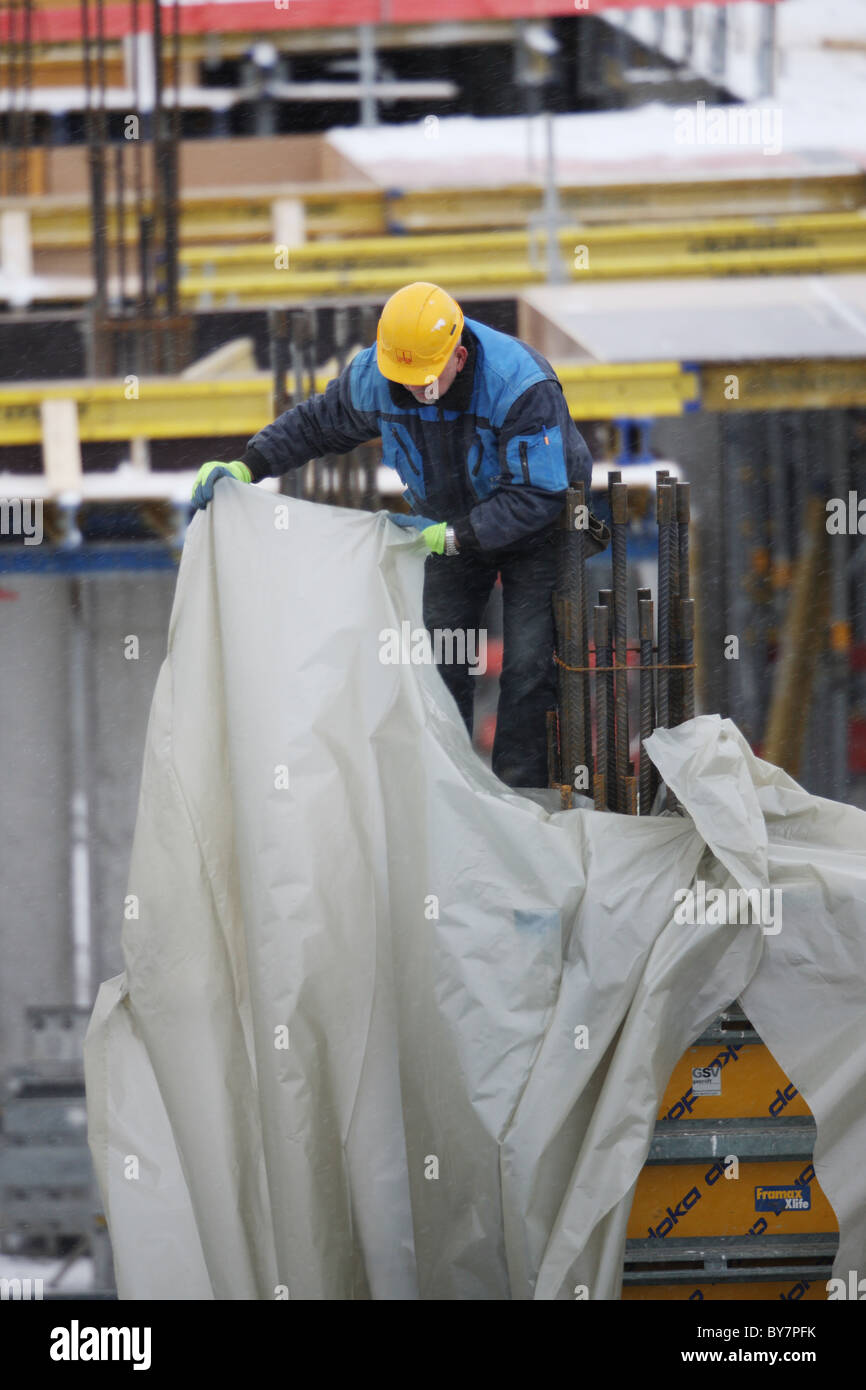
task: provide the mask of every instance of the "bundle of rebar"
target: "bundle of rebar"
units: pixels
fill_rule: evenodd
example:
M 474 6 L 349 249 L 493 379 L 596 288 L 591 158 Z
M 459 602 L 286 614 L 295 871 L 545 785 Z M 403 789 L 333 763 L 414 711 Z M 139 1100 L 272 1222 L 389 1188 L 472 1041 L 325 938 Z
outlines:
M 106 0 L 79 0 L 82 35 L 82 65 L 91 213 L 91 256 L 94 291 L 90 306 L 87 371 L 90 376 L 178 371 L 187 364 L 191 350 L 191 318 L 179 308 L 179 154 L 181 134 L 180 73 L 180 0 L 165 9 L 160 0 L 130 0 L 130 24 L 132 109 L 124 118 L 124 131 L 111 152 L 111 136 L 106 99 Z M 140 39 L 148 27 L 153 39 L 153 102 L 145 96 Z M 127 274 L 127 201 L 131 201 L 137 244 L 134 255 L 135 275 Z M 170 105 L 163 80 L 167 66 L 173 90 Z M 109 203 L 114 217 L 113 242 L 109 234 Z M 110 248 L 113 252 L 114 280 L 110 281 Z M 127 185 L 131 174 L 133 196 L 128 200 Z M 163 26 L 167 18 L 171 25 L 166 35 Z
M 559 787 L 564 807 L 572 806 L 575 790 L 591 795 L 595 809 L 647 815 L 654 809 L 676 809 L 676 800 L 667 788 L 658 798 L 659 779 L 645 746 L 655 727 L 671 727 L 694 717 L 694 611 L 689 572 L 690 485 L 673 480 L 666 469 L 657 473 L 658 577 L 656 605 L 649 588 L 637 588 L 637 644 L 629 648 L 627 543 L 630 493 L 617 470 L 608 473 L 613 589 L 600 589 L 592 613 L 592 645 L 590 649 L 586 540 L 589 513 L 582 485 L 569 490 L 562 519 L 557 586 L 554 601 L 557 640 L 558 712 L 548 720 L 548 756 L 551 785 Z M 631 757 L 628 698 L 631 673 L 639 677 L 639 753 L 636 767 Z M 659 628 L 654 642 L 654 618 Z
M 0 23 L 5 22 L 5 42 L 0 44 L 0 89 L 7 94 L 6 139 L 0 139 L 0 197 L 24 195 L 32 191 L 29 185 L 30 170 L 29 153 L 33 143 L 34 122 L 32 104 L 33 62 L 33 0 L 4 0 L 0 5 Z

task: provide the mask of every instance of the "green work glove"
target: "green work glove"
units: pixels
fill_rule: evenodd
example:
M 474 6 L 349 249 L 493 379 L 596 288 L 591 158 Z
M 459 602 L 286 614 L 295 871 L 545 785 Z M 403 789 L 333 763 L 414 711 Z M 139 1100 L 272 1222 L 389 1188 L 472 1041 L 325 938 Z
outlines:
M 428 526 L 421 531 L 421 536 L 430 551 L 437 554 L 445 554 L 445 538 L 447 523 L 443 522 Z
M 232 476 L 238 480 L 247 483 L 252 482 L 252 473 L 242 461 L 233 461 L 227 464 L 220 461 L 211 461 L 202 465 L 198 472 L 192 494 L 192 500 L 195 508 L 204 509 L 213 496 L 213 488 L 219 477 Z

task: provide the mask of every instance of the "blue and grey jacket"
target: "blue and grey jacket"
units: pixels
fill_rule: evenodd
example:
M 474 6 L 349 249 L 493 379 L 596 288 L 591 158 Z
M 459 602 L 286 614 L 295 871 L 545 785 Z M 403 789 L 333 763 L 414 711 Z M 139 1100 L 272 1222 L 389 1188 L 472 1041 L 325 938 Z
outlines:
M 572 420 L 560 384 L 550 363 L 528 344 L 467 317 L 462 338 L 469 354 L 463 368 L 438 402 L 420 403 L 402 386 L 387 379 L 378 369 L 375 344 L 359 352 L 325 391 L 285 412 L 251 439 L 242 457 L 256 480 L 268 475 L 278 475 L 328 453 L 343 453 L 381 436 L 384 463 L 397 471 L 405 486 L 405 498 L 416 515 L 453 524 L 460 549 L 487 551 L 520 546 L 555 524 L 562 510 L 566 488 L 582 480 L 589 491 L 592 464 L 588 448 Z

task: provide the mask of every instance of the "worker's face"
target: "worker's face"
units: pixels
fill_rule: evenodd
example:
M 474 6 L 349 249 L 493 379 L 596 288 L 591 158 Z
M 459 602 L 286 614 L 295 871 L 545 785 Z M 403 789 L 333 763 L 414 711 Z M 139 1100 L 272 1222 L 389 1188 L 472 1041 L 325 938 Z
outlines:
M 444 396 L 458 374 L 463 368 L 468 356 L 468 349 L 461 345 L 454 350 L 440 376 L 421 386 L 408 386 L 406 387 L 419 403 L 427 403 L 434 402 Z

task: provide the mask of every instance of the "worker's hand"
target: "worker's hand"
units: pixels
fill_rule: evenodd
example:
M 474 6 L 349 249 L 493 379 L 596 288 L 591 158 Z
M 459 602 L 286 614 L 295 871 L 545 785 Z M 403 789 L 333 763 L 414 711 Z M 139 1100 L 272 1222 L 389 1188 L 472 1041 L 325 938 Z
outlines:
M 421 536 L 431 553 L 444 554 L 445 550 L 445 539 L 447 523 L 443 522 L 426 526 L 421 532 Z
M 248 483 L 252 482 L 252 472 L 241 460 L 225 463 L 218 461 L 211 461 L 202 465 L 198 472 L 192 494 L 192 500 L 195 508 L 204 509 L 213 496 L 213 488 L 216 481 L 223 476 L 231 476 L 242 482 Z

